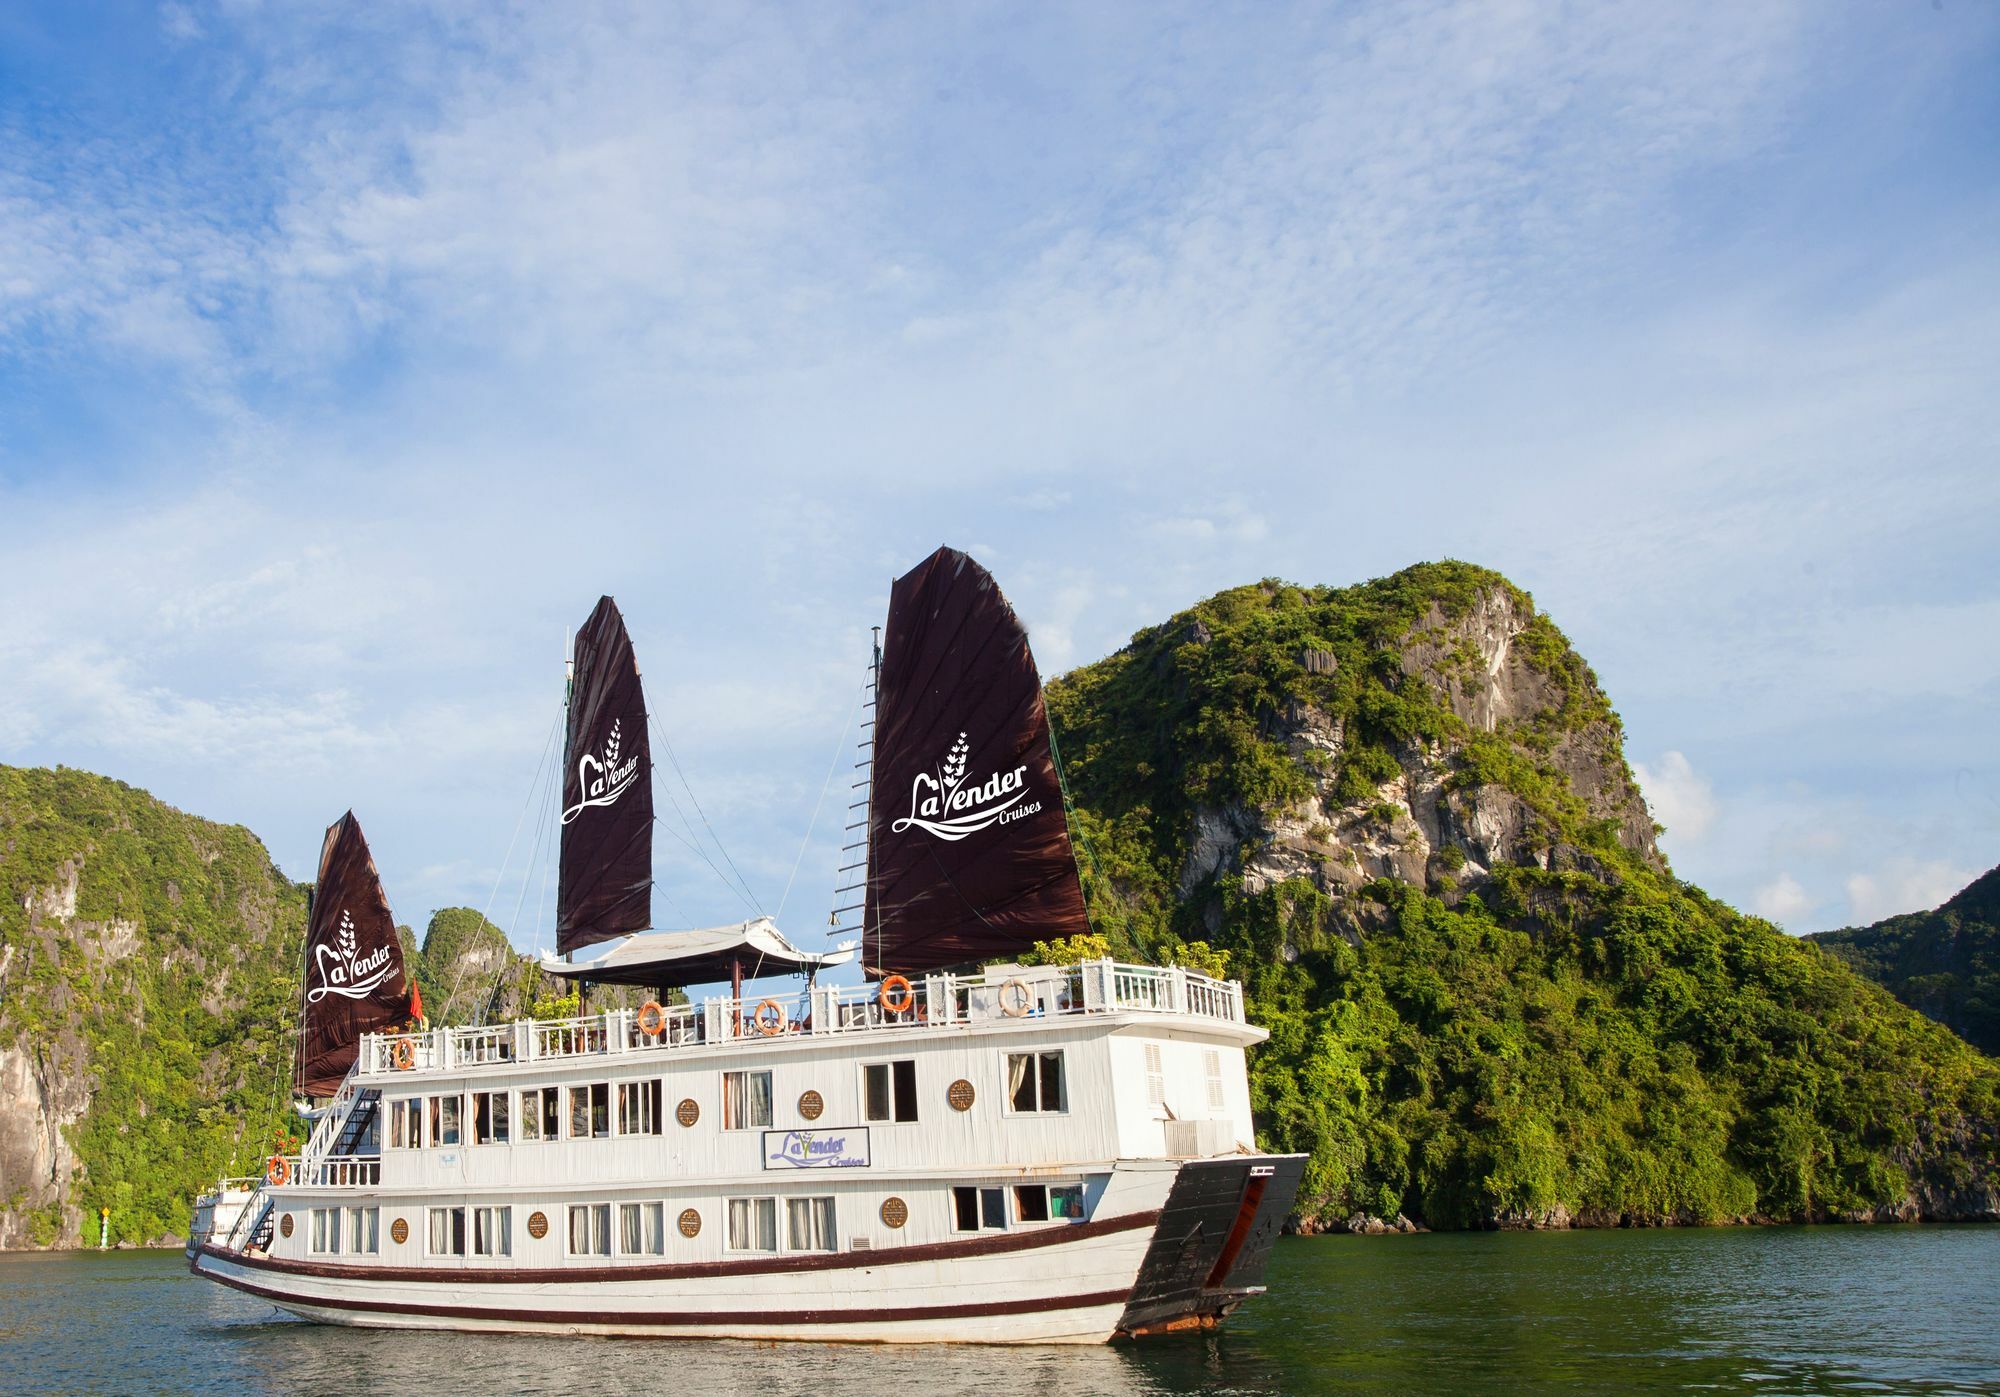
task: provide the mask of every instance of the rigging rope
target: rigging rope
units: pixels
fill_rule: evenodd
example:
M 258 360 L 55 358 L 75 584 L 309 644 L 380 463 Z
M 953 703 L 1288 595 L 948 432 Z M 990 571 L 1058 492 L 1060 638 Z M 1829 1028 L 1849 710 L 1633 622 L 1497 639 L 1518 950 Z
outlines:
M 653 733 L 667 753 L 671 764 L 709 836 L 736 878 L 734 885 L 696 843 L 688 844 L 710 867 L 725 884 L 759 915 L 763 915 L 763 910 L 709 822 L 681 768 L 672 746 L 660 724 L 649 712 L 648 719 Z M 669 801 L 692 834 L 693 827 L 671 792 L 671 787 L 666 787 Z
M 543 784 L 550 761 L 550 749 L 561 729 L 567 704 L 559 707 L 540 755 L 528 799 L 519 815 L 507 849 L 481 913 L 482 923 L 487 920 L 526 816 Z M 440 1021 L 448 1023 L 450 1010 L 455 1001 L 464 974 L 464 962 L 461 958 L 451 990 L 439 1015 Z
M 868 686 L 865 682 L 858 692 L 854 707 L 836 743 L 824 783 L 810 820 L 797 858 L 780 900 L 776 916 L 780 918 L 808 849 L 825 799 L 858 714 L 864 701 Z M 872 769 L 870 779 L 872 785 Z

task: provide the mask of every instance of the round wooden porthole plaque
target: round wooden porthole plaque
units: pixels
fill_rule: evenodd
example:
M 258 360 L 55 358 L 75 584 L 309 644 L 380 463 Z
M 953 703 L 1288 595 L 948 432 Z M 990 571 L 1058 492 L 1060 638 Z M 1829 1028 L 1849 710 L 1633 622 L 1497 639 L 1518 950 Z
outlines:
M 540 1240 L 547 1235 L 549 1224 L 546 1215 L 539 1210 L 530 1214 L 525 1226 L 530 1236 L 536 1240 Z
M 390 1234 L 393 1242 L 399 1245 L 406 1243 L 409 1236 L 409 1225 L 406 1219 L 397 1216 L 391 1223 Z
M 294 1233 L 294 1217 L 288 1213 L 282 1217 L 279 1227 L 282 1236 L 289 1239 Z
M 880 1209 L 880 1217 L 884 1225 L 892 1229 L 900 1229 L 906 1224 L 908 1217 L 908 1207 L 905 1201 L 899 1197 L 890 1197 L 883 1202 Z
M 976 1098 L 975 1089 L 970 1081 L 962 1078 L 952 1082 L 947 1091 L 948 1104 L 956 1111 L 963 1112 L 970 1109 Z
M 808 1090 L 799 1097 L 798 1110 L 800 1116 L 808 1121 L 817 1120 L 824 1113 L 824 1098 L 815 1090 Z
M 700 1109 L 697 1103 L 691 1098 L 681 1100 L 676 1110 L 676 1118 L 679 1124 L 684 1127 L 692 1127 L 699 1119 Z
M 691 1239 L 696 1237 L 701 1231 L 701 1218 L 697 1210 L 690 1208 L 681 1213 L 678 1220 L 678 1229 L 683 1237 Z

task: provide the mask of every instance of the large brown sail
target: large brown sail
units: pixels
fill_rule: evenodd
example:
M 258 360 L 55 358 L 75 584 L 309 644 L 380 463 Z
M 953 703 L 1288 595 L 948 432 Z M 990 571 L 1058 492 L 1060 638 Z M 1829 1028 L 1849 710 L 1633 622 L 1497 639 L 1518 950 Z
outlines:
M 334 1094 L 352 1066 L 360 1036 L 404 1023 L 414 1016 L 413 985 L 407 979 L 394 920 L 360 825 L 351 810 L 326 831 L 311 907 L 305 953 L 303 1028 L 297 1074 L 298 1090 L 314 1097 Z
M 1034 943 L 1089 931 L 1037 670 L 1022 625 L 988 572 L 962 552 L 942 547 L 893 586 L 878 683 L 872 774 L 863 958 L 884 972 L 910 973 L 1020 952 Z
M 561 953 L 651 927 L 653 801 L 648 720 L 634 650 L 615 602 L 603 596 L 575 638 L 573 679 L 569 703 L 562 806 L 562 831 L 556 938 Z

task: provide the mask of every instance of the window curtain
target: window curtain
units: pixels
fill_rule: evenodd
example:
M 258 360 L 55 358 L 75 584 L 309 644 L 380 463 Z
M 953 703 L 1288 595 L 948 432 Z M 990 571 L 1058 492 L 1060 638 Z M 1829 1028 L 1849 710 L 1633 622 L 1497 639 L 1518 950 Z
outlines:
M 836 1249 L 834 1234 L 834 1200 L 829 1197 L 787 1199 L 788 1225 L 791 1249 L 795 1251 L 831 1251 Z

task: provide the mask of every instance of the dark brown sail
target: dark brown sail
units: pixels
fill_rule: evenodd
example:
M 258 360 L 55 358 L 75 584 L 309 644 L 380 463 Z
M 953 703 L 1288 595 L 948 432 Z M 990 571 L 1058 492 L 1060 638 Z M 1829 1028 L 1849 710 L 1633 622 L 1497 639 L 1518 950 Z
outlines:
M 297 1077 L 299 1091 L 312 1096 L 333 1095 L 352 1067 L 361 1035 L 404 1024 L 414 1016 L 413 983 L 407 980 L 394 920 L 358 821 L 350 811 L 327 830 L 313 896 L 305 950 L 304 1017 Z
M 560 953 L 651 927 L 653 797 L 648 720 L 634 651 L 615 602 L 603 596 L 575 638 L 573 678 L 569 703 L 562 806 L 562 835 L 556 937 Z
M 881 971 L 909 973 L 1021 952 L 1036 942 L 1089 931 L 1038 674 L 1022 625 L 987 571 L 960 551 L 942 548 L 893 585 L 878 682 L 863 955 Z

